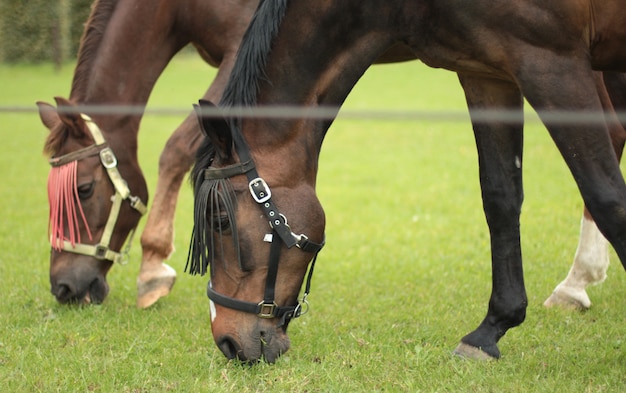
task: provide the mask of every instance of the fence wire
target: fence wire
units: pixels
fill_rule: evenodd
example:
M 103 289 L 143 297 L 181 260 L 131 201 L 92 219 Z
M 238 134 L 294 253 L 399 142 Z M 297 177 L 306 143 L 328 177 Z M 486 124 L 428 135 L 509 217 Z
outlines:
M 626 112 L 620 111 L 613 113 L 607 113 L 600 111 L 540 111 L 526 110 L 522 113 L 514 110 L 472 110 L 471 114 L 466 110 L 421 110 L 357 109 L 333 107 L 271 106 L 258 106 L 254 107 L 224 107 L 202 108 L 203 115 L 210 117 L 226 117 L 280 119 L 299 119 L 330 120 L 334 119 L 390 121 L 407 121 L 466 122 L 472 119 L 475 123 L 488 122 L 504 124 L 537 123 L 541 122 L 550 124 L 571 126 L 578 125 L 591 125 L 606 124 L 608 118 L 626 125 Z M 191 108 L 175 107 L 146 107 L 142 105 L 78 105 L 73 107 L 58 107 L 57 112 L 62 113 L 86 113 L 92 115 L 115 115 L 138 116 L 146 115 L 157 116 L 172 116 L 187 115 L 191 112 Z M 33 113 L 38 111 L 37 106 L 16 106 L 6 105 L 0 107 L 0 113 Z

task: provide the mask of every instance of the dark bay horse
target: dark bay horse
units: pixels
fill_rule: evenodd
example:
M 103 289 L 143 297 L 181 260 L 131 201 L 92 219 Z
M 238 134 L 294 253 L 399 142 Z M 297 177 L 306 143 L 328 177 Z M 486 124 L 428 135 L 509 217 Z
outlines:
M 94 4 L 83 34 L 69 100 L 56 98 L 59 110 L 45 103 L 38 103 L 42 122 L 51 130 L 44 150 L 53 157 L 49 188 L 51 208 L 51 239 L 53 247 L 50 259 L 51 290 L 59 302 L 102 302 L 108 293 L 106 275 L 114 261 L 123 262 L 125 258 L 123 244 L 145 210 L 148 194 L 144 178 L 137 161 L 137 135 L 142 113 L 86 113 L 85 117 L 72 109 L 77 105 L 128 105 L 144 108 L 155 82 L 173 56 L 188 43 L 192 43 L 208 63 L 219 68 L 216 78 L 203 97 L 218 101 L 231 69 L 240 40 L 257 6 L 257 0 L 224 1 L 210 0 L 173 1 L 98 0 Z M 175 282 L 176 271 L 163 262 L 173 252 L 173 222 L 177 197 L 183 178 L 192 165 L 194 152 L 200 141 L 196 115 L 187 118 L 168 140 L 159 162 L 159 178 L 154 202 L 141 238 L 143 257 L 137 282 L 139 307 L 147 307 L 169 292 Z
M 626 188 L 607 129 L 617 122 L 602 112 L 609 101 L 599 74 L 593 70 L 626 71 L 626 17 L 623 0 L 538 2 L 531 0 L 511 2 L 440 0 L 388 1 L 277 0 L 263 1 L 242 42 L 236 64 L 221 101 L 223 107 L 299 106 L 313 109 L 325 108 L 327 117 L 268 118 L 238 117 L 215 118 L 216 112 L 205 102 L 197 109 L 207 138 L 200 150 L 192 175 L 195 182 L 195 222 L 188 267 L 193 274 L 212 270 L 207 292 L 211 301 L 213 337 L 225 356 L 251 362 L 264 358 L 271 363 L 290 346 L 286 331 L 289 321 L 302 312 L 298 296 L 302 283 L 311 284 L 306 268 L 324 243 L 324 213 L 315 192 L 319 154 L 324 136 L 350 90 L 372 63 L 390 50 L 399 48 L 433 67 L 456 71 L 466 96 L 478 150 L 483 206 L 490 233 L 492 253 L 492 290 L 486 317 L 475 330 L 463 337 L 455 353 L 472 358 L 499 358 L 498 342 L 510 328 L 520 325 L 525 319 L 527 304 L 521 257 L 519 218 L 523 199 L 522 174 L 523 98 L 537 111 L 571 171 L 591 216 L 625 265 L 626 261 Z M 594 120 L 567 122 L 549 115 L 555 111 L 597 114 Z M 506 119 L 479 116 L 483 109 L 505 111 L 512 116 Z

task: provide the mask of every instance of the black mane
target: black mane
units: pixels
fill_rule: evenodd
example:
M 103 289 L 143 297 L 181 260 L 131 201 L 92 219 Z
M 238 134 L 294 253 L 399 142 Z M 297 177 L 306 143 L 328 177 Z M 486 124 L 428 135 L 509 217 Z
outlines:
M 261 0 L 256 12 L 243 38 L 237 53 L 237 58 L 220 102 L 221 107 L 233 107 L 252 106 L 256 105 L 259 81 L 265 79 L 265 66 L 270 52 L 273 39 L 277 34 L 288 4 L 288 0 Z M 200 186 L 195 182 L 203 170 L 209 166 L 213 158 L 215 151 L 209 138 L 205 138 L 196 154 L 196 161 L 191 173 L 190 179 L 194 187 Z M 228 118 L 231 127 L 239 127 L 239 119 Z
M 258 90 L 258 81 L 265 78 L 265 68 L 268 56 L 271 50 L 272 41 L 277 34 L 288 4 L 288 0 L 274 0 L 266 1 L 262 0 L 246 32 L 243 37 L 237 54 L 237 58 L 220 103 L 221 106 L 255 106 Z

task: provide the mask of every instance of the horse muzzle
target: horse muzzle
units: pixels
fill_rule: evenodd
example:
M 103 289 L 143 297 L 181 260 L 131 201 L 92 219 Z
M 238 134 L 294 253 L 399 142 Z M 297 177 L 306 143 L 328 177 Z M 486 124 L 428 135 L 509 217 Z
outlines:
M 109 293 L 109 287 L 106 281 L 102 278 L 96 278 L 86 286 L 75 285 L 74 283 L 62 281 L 51 283 L 51 292 L 59 303 L 64 304 L 101 304 Z
M 74 258 L 52 261 L 50 275 L 51 292 L 59 303 L 64 304 L 99 304 L 103 302 L 108 294 L 109 288 L 105 275 L 108 270 L 107 266 L 101 266 L 103 261 L 98 261 L 92 258 L 81 256 L 77 258 Z
M 279 356 L 286 352 L 290 346 L 290 341 L 284 329 L 274 325 L 265 327 L 262 322 L 247 332 L 238 332 L 238 334 L 225 334 L 215 337 L 215 343 L 222 353 L 230 360 L 236 359 L 240 361 L 251 365 L 263 360 L 268 363 L 273 363 L 277 360 Z

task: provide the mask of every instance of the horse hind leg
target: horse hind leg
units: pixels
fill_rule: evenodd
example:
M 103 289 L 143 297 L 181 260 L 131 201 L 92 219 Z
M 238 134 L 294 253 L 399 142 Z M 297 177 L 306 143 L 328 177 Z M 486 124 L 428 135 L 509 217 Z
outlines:
M 608 241 L 600 232 L 588 211 L 585 209 L 581 222 L 579 242 L 572 266 L 566 278 L 556 286 L 553 292 L 543 304 L 547 307 L 557 307 L 585 310 L 591 306 L 591 301 L 586 290 L 587 286 L 601 283 L 605 280 L 609 264 Z M 611 139 L 616 156 L 620 159 L 622 154 L 626 133 L 615 113 L 615 109 L 623 110 L 626 106 L 626 75 L 614 73 L 602 73 L 597 72 L 595 76 L 598 90 L 602 105 L 605 111 Z
M 570 125 L 544 118 L 544 122 L 567 164 L 575 180 L 588 209 L 602 232 L 613 247 L 624 267 L 626 267 L 626 192 L 626 184 L 620 170 L 618 161 L 612 148 L 606 120 L 600 122 L 585 121 Z M 545 60 L 545 69 L 540 70 L 535 66 L 532 71 L 541 74 L 542 78 L 524 80 L 523 89 L 530 104 L 544 116 L 542 110 L 546 108 L 576 112 L 591 111 L 598 113 L 602 110 L 601 99 L 594 82 L 594 77 L 587 63 L 578 59 L 570 59 L 555 56 Z M 557 87 L 552 90 L 545 89 L 546 86 Z M 568 72 L 559 72 L 559 70 L 568 70 Z
M 173 253 L 174 230 L 173 228 L 176 204 L 181 186 L 185 175 L 190 169 L 195 157 L 195 153 L 202 140 L 200 130 L 195 113 L 191 113 L 168 140 L 159 160 L 159 176 L 154 201 L 141 238 L 143 253 L 141 268 L 137 281 L 137 307 L 142 308 L 147 308 L 169 293 L 175 282 L 176 276 L 174 269 L 162 262 Z M 214 102 L 219 102 L 235 61 L 237 42 L 234 47 L 225 53 L 215 78 L 202 98 Z
M 591 306 L 591 301 L 586 291 L 586 287 L 593 284 L 598 284 L 604 281 L 609 264 L 608 247 L 608 242 L 600 232 L 592 218 L 586 213 L 582 216 L 579 242 L 571 268 L 566 278 L 556 286 L 553 292 L 544 302 L 545 307 L 559 307 L 586 310 Z
M 143 256 L 139 275 L 137 279 L 137 307 L 142 308 L 147 308 L 163 297 L 169 294 L 176 280 L 176 271 L 164 262 L 173 252 L 174 229 L 173 227 L 176 205 L 181 185 L 193 162 L 194 153 L 200 140 L 200 133 L 195 116 L 190 115 L 178 128 L 168 140 L 159 160 L 159 176 L 154 200 L 141 239 Z

